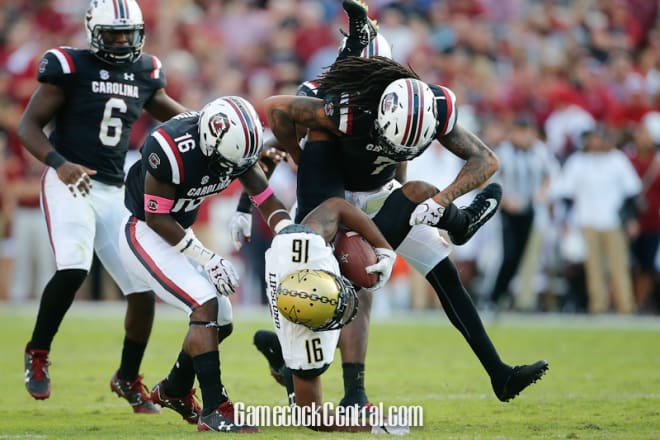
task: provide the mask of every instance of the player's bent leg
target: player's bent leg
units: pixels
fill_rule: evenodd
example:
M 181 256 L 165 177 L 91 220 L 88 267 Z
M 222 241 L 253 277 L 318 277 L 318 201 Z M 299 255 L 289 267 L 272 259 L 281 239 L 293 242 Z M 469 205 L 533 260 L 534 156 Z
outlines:
M 229 399 L 221 380 L 220 363 L 218 348 L 218 325 L 217 321 L 218 313 L 218 298 L 213 298 L 193 310 L 190 316 L 189 328 L 183 344 L 183 350 L 192 358 L 194 370 L 199 382 L 202 396 L 203 408 L 197 424 L 197 431 L 235 432 L 258 432 L 257 427 L 246 425 L 238 425 L 234 423 L 234 409 L 233 404 Z
M 468 293 L 463 286 L 456 268 L 449 258 L 445 258 L 425 276 L 435 290 L 451 323 L 460 331 L 480 361 L 490 377 L 493 390 L 500 401 L 507 401 L 512 399 L 528 386 L 540 379 L 549 367 L 546 361 L 539 361 L 530 365 L 511 367 L 502 361 L 487 333 Z
M 87 271 L 80 269 L 64 269 L 56 272 L 46 286 L 41 297 L 39 309 L 31 340 L 27 343 L 24 354 L 25 384 L 27 390 L 31 396 L 38 400 L 47 399 L 51 392 L 51 385 L 48 368 L 50 364 L 48 356 L 52 342 L 66 313 L 72 304 L 76 292 L 83 282 L 87 275 Z
M 364 379 L 371 306 L 374 294 L 363 289 L 358 292 L 360 304 L 356 316 L 352 322 L 341 329 L 338 346 L 339 346 L 342 359 L 342 368 L 344 388 L 344 395 L 339 404 L 341 406 L 350 406 L 354 405 L 365 406 L 370 405 L 365 388 Z

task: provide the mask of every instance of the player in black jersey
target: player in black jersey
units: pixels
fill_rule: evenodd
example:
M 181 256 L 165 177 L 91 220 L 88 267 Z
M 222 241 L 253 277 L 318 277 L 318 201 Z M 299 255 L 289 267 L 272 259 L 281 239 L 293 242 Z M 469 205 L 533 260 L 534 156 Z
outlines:
M 135 412 L 158 413 L 158 408 L 153 405 L 138 373 L 153 322 L 154 294 L 138 290 L 120 262 L 116 237 L 123 217 L 123 168 L 131 128 L 144 108 L 158 120 L 166 120 L 186 109 L 165 93 L 165 78 L 160 61 L 154 56 L 142 52 L 144 40 L 144 22 L 136 0 L 96 0 L 91 2 L 85 17 L 85 28 L 90 46 L 88 50 L 63 47 L 52 48 L 44 54 L 38 69 L 39 84 L 22 117 L 18 131 L 23 144 L 35 157 L 50 166 L 43 177 L 41 200 L 58 269 L 44 289 L 34 330 L 25 350 L 25 382 L 28 392 L 36 399 L 46 399 L 50 396 L 49 353 L 52 342 L 62 320 L 89 271 L 94 251 L 127 298 L 124 341 L 120 367 L 111 380 L 111 390 L 129 401 Z M 47 138 L 44 129 L 52 120 L 52 130 Z
M 413 71 L 384 57 L 364 58 L 353 56 L 336 61 L 327 71 L 314 81 L 324 98 L 277 96 L 266 99 L 266 111 L 271 128 L 280 144 L 298 164 L 298 219 L 327 197 L 343 195 L 371 215 L 392 246 L 403 257 L 431 283 L 452 323 L 464 336 L 488 373 L 496 396 L 503 401 L 508 401 L 544 374 L 548 367 L 546 361 L 515 367 L 508 366 L 500 359 L 453 264 L 448 257 L 451 248 L 437 233 L 436 228 L 446 229 L 455 244 L 463 244 L 495 213 L 501 197 L 501 188 L 495 184 L 487 185 L 469 207 L 460 210 L 451 203 L 455 198 L 482 185 L 498 168 L 497 159 L 491 150 L 473 134 L 456 124 L 456 98 L 449 88 L 423 83 Z M 397 164 L 417 157 L 436 139 L 466 162 L 453 183 L 441 191 L 424 182 L 409 182 L 399 189 L 394 179 Z M 367 311 L 342 330 L 354 332 L 355 349 L 361 355 L 366 354 Z M 354 394 L 347 391 L 342 404 L 365 403 L 362 361 L 352 373 Z M 299 141 L 302 130 L 308 133 L 302 150 Z
M 191 228 L 204 198 L 222 191 L 235 179 L 239 180 L 267 221 L 276 232 L 292 222 L 283 205 L 274 195 L 265 175 L 257 162 L 263 146 L 263 129 L 256 112 L 250 103 L 239 97 L 223 97 L 210 102 L 199 112 L 182 113 L 159 126 L 147 138 L 141 150 L 141 160 L 132 166 L 127 177 L 125 203 L 130 212 L 126 217 L 120 242 L 120 251 L 123 263 L 144 289 L 151 289 L 164 301 L 184 310 L 190 316 L 189 328 L 177 360 L 168 377 L 155 386 L 151 394 L 153 401 L 178 412 L 190 423 L 196 423 L 200 431 L 228 431 L 253 432 L 256 427 L 235 425 L 233 418 L 233 408 L 220 379 L 219 342 L 231 333 L 231 305 L 227 297 L 236 290 L 238 278 L 232 264 L 205 247 L 195 236 Z M 199 381 L 203 403 L 201 411 L 194 397 L 192 387 L 196 376 Z

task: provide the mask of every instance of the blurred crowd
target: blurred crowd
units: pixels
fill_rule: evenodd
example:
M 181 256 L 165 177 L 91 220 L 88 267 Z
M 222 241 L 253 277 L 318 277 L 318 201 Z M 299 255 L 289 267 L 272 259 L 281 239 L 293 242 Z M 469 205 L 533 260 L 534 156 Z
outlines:
M 505 187 L 501 212 L 465 246 L 455 248 L 454 257 L 475 300 L 485 310 L 645 313 L 658 313 L 658 239 L 660 232 L 660 40 L 659 3 L 655 0 L 368 0 L 371 17 L 378 20 L 380 32 L 391 43 L 394 60 L 411 66 L 426 81 L 448 86 L 458 95 L 460 124 L 477 133 L 500 156 L 502 168 L 495 178 Z M 347 22 L 339 0 L 140 0 L 146 24 L 146 51 L 159 56 L 165 68 L 168 93 L 190 108 L 199 109 L 211 96 L 240 95 L 250 100 L 262 115 L 262 101 L 270 94 L 293 93 L 300 82 L 314 77 L 333 62 Z M 34 299 L 54 270 L 48 238 L 39 208 L 40 176 L 44 167 L 26 153 L 16 138 L 16 125 L 35 86 L 36 67 L 44 51 L 55 46 L 87 47 L 83 26 L 86 0 L 0 0 L 0 298 L 17 302 Z M 386 291 L 376 295 L 374 313 L 387 313 L 394 309 L 439 307 L 426 285 L 401 262 Z M 242 261 L 243 287 L 237 300 L 247 303 L 261 302 L 259 273 L 269 236 L 263 224 L 256 221 L 253 242 L 233 257 Z M 218 253 L 233 254 L 226 225 L 235 207 L 238 187 L 209 201 L 199 232 L 212 238 Z M 409 179 L 422 179 L 441 187 L 452 180 L 462 163 L 437 143 L 409 166 Z M 274 178 L 275 185 L 291 204 L 295 193 L 294 170 L 283 165 Z M 155 122 L 144 116 L 131 133 L 135 151 Z M 90 297 L 119 298 L 102 283 L 86 287 Z M 469 203 L 470 193 L 457 203 Z

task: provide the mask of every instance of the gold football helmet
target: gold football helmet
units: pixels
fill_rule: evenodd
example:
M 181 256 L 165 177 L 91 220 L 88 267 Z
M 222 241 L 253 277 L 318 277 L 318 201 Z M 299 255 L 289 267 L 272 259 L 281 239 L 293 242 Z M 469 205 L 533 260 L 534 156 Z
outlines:
M 350 322 L 354 318 L 358 308 L 358 299 L 355 289 L 349 281 L 340 275 L 335 275 L 327 271 L 302 269 L 285 276 L 278 288 L 276 302 L 280 313 L 291 322 L 303 325 L 314 331 L 334 330 L 342 327 Z

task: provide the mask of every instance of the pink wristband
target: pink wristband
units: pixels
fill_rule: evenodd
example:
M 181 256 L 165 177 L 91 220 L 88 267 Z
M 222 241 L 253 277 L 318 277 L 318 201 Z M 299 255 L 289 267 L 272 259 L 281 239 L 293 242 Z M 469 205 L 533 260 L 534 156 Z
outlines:
M 273 194 L 273 190 L 272 187 L 268 186 L 264 191 L 258 194 L 253 196 L 249 196 L 250 199 L 254 205 L 258 207 L 259 206 L 264 202 Z
M 169 213 L 174 205 L 174 200 L 164 198 L 152 195 L 145 194 L 144 199 L 144 208 L 145 212 L 154 213 Z

